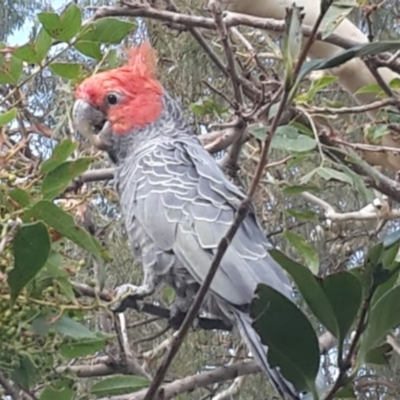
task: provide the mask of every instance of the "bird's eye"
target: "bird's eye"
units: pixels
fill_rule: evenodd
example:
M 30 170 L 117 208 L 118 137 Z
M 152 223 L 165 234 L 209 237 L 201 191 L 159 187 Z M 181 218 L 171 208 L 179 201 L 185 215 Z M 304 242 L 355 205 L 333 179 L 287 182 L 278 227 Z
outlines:
M 116 105 L 118 103 L 119 99 L 118 95 L 114 93 L 111 93 L 107 95 L 107 101 L 108 105 Z

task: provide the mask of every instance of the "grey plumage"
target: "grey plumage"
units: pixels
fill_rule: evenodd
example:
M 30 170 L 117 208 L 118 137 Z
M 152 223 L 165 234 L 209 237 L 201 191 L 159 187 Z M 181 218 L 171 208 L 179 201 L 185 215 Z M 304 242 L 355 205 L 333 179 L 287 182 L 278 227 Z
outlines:
M 133 288 L 135 296 L 144 296 L 153 292 L 159 282 L 163 281 L 173 286 L 180 298 L 192 299 L 207 273 L 219 242 L 233 222 L 237 210 L 244 197 L 244 193 L 227 179 L 211 155 L 205 151 L 186 124 L 176 103 L 164 94 L 164 110 L 160 118 L 152 124 L 122 136 L 115 135 L 110 157 L 117 162 L 116 183 L 131 248 L 137 260 L 142 262 L 144 273 L 143 286 Z M 278 371 L 269 367 L 265 350 L 251 324 L 248 308 L 258 283 L 268 284 L 289 298 L 291 294 L 290 282 L 284 271 L 268 254 L 271 247 L 257 221 L 254 210 L 250 209 L 223 258 L 204 303 L 205 310 L 221 318 L 234 322 L 256 359 L 272 380 L 279 393 L 296 400 L 298 396 L 292 385 L 283 378 Z

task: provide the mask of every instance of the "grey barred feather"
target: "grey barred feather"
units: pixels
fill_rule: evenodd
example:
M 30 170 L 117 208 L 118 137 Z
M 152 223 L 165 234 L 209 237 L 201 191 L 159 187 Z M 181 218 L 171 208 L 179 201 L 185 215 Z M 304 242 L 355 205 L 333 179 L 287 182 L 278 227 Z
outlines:
M 147 278 L 155 284 L 162 281 L 172 285 L 180 297 L 192 298 L 207 274 L 218 245 L 234 220 L 236 211 L 244 197 L 244 193 L 227 179 L 210 154 L 203 148 L 187 126 L 176 103 L 165 94 L 163 114 L 160 119 L 151 125 L 118 138 L 114 137 L 113 158 L 117 160 L 116 182 L 131 248 L 136 258 L 141 261 Z M 259 225 L 253 209 L 250 209 L 223 258 L 210 288 L 204 305 L 205 310 L 219 317 L 235 321 L 239 331 L 257 360 L 269 376 L 280 393 L 294 399 L 299 398 L 293 387 L 275 370 L 268 366 L 265 350 L 251 324 L 251 319 L 246 312 L 258 283 L 268 284 L 289 298 L 291 297 L 291 287 L 289 279 L 281 268 L 267 252 L 272 248 Z

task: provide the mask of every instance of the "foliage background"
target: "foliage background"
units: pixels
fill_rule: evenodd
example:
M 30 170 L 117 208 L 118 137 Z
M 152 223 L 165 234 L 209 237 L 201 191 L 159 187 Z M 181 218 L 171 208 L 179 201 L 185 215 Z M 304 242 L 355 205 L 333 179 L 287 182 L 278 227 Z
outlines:
M 159 54 L 158 74 L 164 86 L 181 104 L 194 130 L 200 135 L 208 130 L 211 124 L 226 122 L 232 110 L 225 98 L 233 99 L 232 85 L 188 32 L 181 28 L 149 19 L 135 20 L 135 27 L 116 43 L 101 44 L 101 64 L 64 43 L 47 46 L 41 60 L 24 61 L 21 75 L 16 82 L 1 80 L 0 96 L 0 167 L 1 223 L 3 228 L 0 277 L 2 300 L 0 354 L 5 354 L 1 382 L 4 396 L 13 395 L 6 382 L 23 398 L 43 398 L 56 394 L 65 398 L 91 398 L 96 391 L 92 386 L 101 379 L 94 373 L 76 379 L 73 367 L 97 364 L 107 354 L 122 355 L 115 352 L 116 342 L 110 339 L 104 348 L 106 337 L 82 332 L 70 321 L 77 321 L 93 331 L 114 334 L 108 312 L 97 301 L 76 299 L 69 282 L 73 280 L 100 289 L 110 289 L 125 282 L 140 283 L 141 267 L 134 263 L 129 252 L 118 206 L 111 182 L 90 182 L 75 190 L 64 191 L 70 184 L 71 176 L 59 188 L 60 176 L 43 173 L 43 161 L 49 159 L 56 145 L 68 138 L 76 147 L 62 153 L 74 160 L 91 157 L 91 169 L 111 167 L 107 157 L 96 151 L 75 135 L 70 117 L 74 84 L 94 71 L 113 67 L 120 63 L 121 49 L 132 46 L 147 34 Z M 360 180 L 348 175 L 317 151 L 289 152 L 277 141 L 273 147 L 269 162 L 284 160 L 266 174 L 254 201 L 267 235 L 285 254 L 308 265 L 321 276 L 351 268 L 362 262 L 368 249 L 398 227 L 397 221 L 383 219 L 339 222 L 326 220 L 323 207 L 300 194 L 290 195 L 311 171 L 315 172 L 307 182 L 307 189 L 329 204 L 339 213 L 361 210 L 377 195 Z M 9 308 L 6 277 L 16 265 L 17 251 L 21 251 L 31 234 L 27 231 L 21 239 L 22 247 L 13 249 L 11 241 L 24 206 L 42 197 L 53 200 L 73 218 L 77 225 L 89 231 L 107 251 L 111 261 L 100 261 L 101 248 L 96 247 L 90 235 L 84 234 L 78 238 L 53 226 L 50 230 L 51 248 L 46 265 L 22 293 L 22 297 L 35 300 L 29 309 L 21 299 Z M 168 373 L 169 380 L 197 374 L 246 357 L 235 336 L 225 331 L 196 330 L 190 333 Z M 172 335 L 165 319 L 155 319 L 130 309 L 126 314 L 131 349 L 150 374 L 154 374 Z M 0 39 L 5 43 L 1 50 L 2 64 L 12 53 L 20 65 L 17 50 L 9 52 L 7 45 L 22 44 L 19 39 L 29 30 L 29 38 L 37 40 L 41 27 L 36 15 L 44 11 L 53 11 L 52 2 L 20 0 L 0 3 Z M 244 27 L 241 32 L 249 39 L 259 55 L 263 69 L 254 65 L 242 43 L 236 41 L 238 58 L 253 80 L 270 82 L 283 77 L 283 65 L 278 44 L 263 32 Z M 399 395 L 399 358 L 393 350 L 388 364 L 363 368 L 354 382 L 359 399 L 396 399 Z M 273 397 L 273 390 L 260 374 L 242 379 L 215 384 L 176 397 L 180 399 L 223 399 L 223 390 L 229 388 L 229 395 L 248 400 Z M 301 91 L 310 107 L 338 103 L 354 106 L 354 100 L 334 83 L 324 77 L 316 81 L 305 80 Z M 393 0 L 373 12 L 372 17 L 376 38 L 385 39 L 398 38 L 399 5 Z M 247 190 L 259 158 L 258 141 L 252 137 L 242 148 L 236 181 Z M 365 115 L 350 115 L 329 119 L 331 126 L 352 142 L 362 141 L 364 125 L 369 122 Z M 41 312 L 52 313 L 55 321 L 62 315 L 71 319 L 53 334 L 43 337 L 30 336 L 32 322 Z M 175 6 L 182 12 L 205 15 L 204 4 L 196 0 L 179 0 Z M 333 348 L 324 359 L 324 370 L 329 381 L 333 382 L 337 374 L 337 352 Z M 162 288 L 148 302 L 167 309 L 175 297 L 169 288 Z M 93 15 L 93 7 L 114 4 L 110 1 L 77 1 L 85 19 Z M 204 36 L 219 56 L 224 57 L 221 39 L 213 31 L 204 31 Z M 66 340 L 80 340 L 79 358 L 70 348 L 59 353 Z M 366 31 L 367 27 L 361 8 L 351 13 L 351 18 Z M 73 175 L 79 176 L 89 164 L 70 161 Z M 318 330 L 323 330 L 307 307 L 299 300 Z M 396 210 L 396 200 L 383 198 L 384 205 Z M 26 358 L 7 358 L 17 347 Z M 33 234 L 40 244 L 40 226 L 33 223 Z M 49 60 L 70 64 L 66 67 L 51 68 Z M 321 83 L 321 89 L 313 96 L 311 89 Z M 50 193 L 43 190 L 46 175 Z M 33 355 L 28 352 L 30 343 L 34 343 Z M 60 4 L 60 13 L 67 4 Z M 20 50 L 19 57 L 26 58 Z M 51 390 L 51 378 L 55 382 Z

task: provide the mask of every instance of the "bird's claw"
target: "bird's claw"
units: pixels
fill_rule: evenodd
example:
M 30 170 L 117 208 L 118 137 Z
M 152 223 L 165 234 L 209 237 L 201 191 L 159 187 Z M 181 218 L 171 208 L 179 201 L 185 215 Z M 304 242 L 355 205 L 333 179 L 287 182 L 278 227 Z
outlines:
M 137 299 L 136 295 L 138 291 L 138 286 L 130 284 L 123 284 L 115 289 L 114 296 L 116 300 L 110 307 L 111 311 L 116 312 L 122 312 L 129 308 L 137 308 Z
M 177 304 L 173 303 L 170 308 L 170 316 L 168 320 L 168 325 L 174 330 L 178 330 L 181 326 L 185 318 L 187 313 L 181 310 Z

